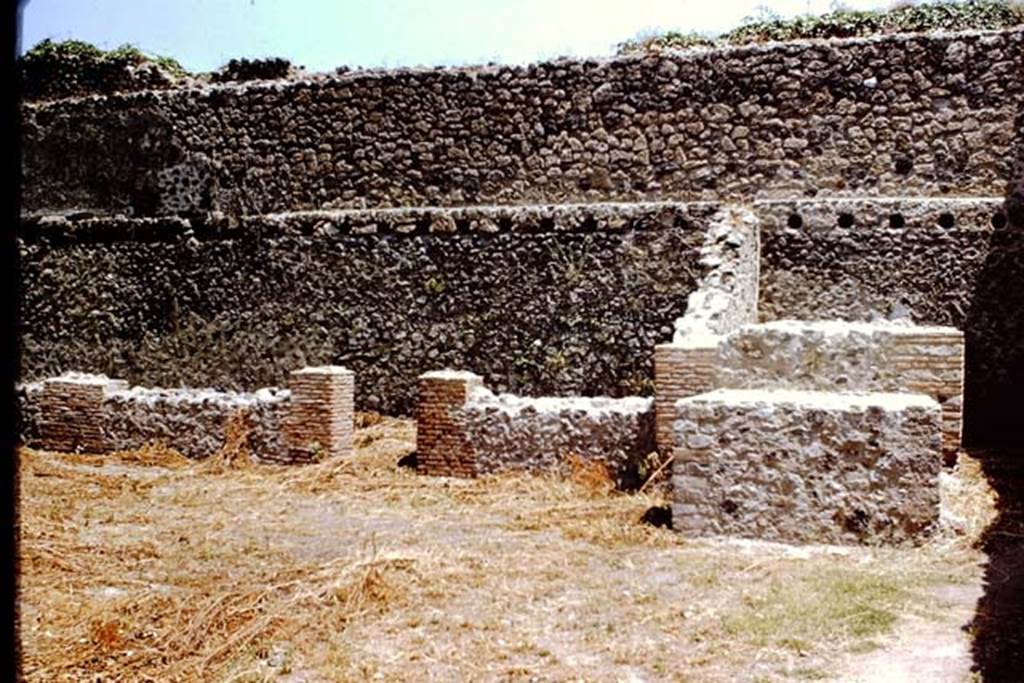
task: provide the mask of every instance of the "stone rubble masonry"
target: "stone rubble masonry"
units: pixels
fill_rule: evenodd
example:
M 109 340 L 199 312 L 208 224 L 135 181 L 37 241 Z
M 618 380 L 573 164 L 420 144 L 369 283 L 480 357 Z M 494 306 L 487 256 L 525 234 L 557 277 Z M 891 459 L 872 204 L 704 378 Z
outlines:
M 620 488 L 639 485 L 637 467 L 654 449 L 654 408 L 652 399 L 640 397 L 611 398 L 601 397 L 521 397 L 508 394 L 495 394 L 483 387 L 475 387 L 462 407 L 461 420 L 466 435 L 476 454 L 477 473 L 491 473 L 514 469 L 533 471 L 557 471 L 570 456 L 584 461 L 602 463 Z
M 964 333 L 950 327 L 912 325 L 907 321 L 850 322 L 782 320 L 743 326 L 723 339 L 718 348 L 713 386 L 725 389 L 792 389 L 843 392 L 906 392 L 931 396 L 943 407 L 943 449 L 948 460 L 955 455 L 961 441 L 964 371 Z
M 672 321 L 682 314 L 699 272 L 700 247 L 713 205 L 660 202 L 643 204 L 553 205 L 309 212 L 205 222 L 182 219 L 33 218 L 22 225 L 20 334 L 23 381 L 40 380 L 73 368 L 124 378 L 137 385 L 214 387 L 221 390 L 252 391 L 264 386 L 287 386 L 290 371 L 304 365 L 342 365 L 357 373 L 356 407 L 409 417 L 415 411 L 417 376 L 438 367 L 473 368 L 496 391 L 530 395 L 640 395 L 651 392 L 651 346 L 672 334 Z M 176 310 L 175 325 L 168 324 L 167 310 Z
M 632 397 L 614 399 L 603 397 L 522 397 L 506 394 L 495 394 L 483 386 L 482 378 L 472 373 L 447 370 L 426 373 L 420 377 L 417 413 L 417 469 L 424 474 L 467 477 L 513 469 L 536 471 L 559 469 L 569 455 L 603 463 L 619 485 L 631 483 L 636 465 L 653 450 L 653 404 L 650 398 Z
M 228 420 L 241 419 L 249 449 L 256 460 L 281 460 L 280 422 L 289 403 L 289 392 L 265 388 L 253 393 L 224 392 L 208 389 L 128 387 L 106 393 L 103 402 L 102 420 L 106 449 L 111 451 L 135 449 L 149 443 L 164 443 L 191 458 L 202 459 L 216 454 L 225 444 Z
M 1004 186 L 1017 156 L 1015 122 L 1023 86 L 1021 29 L 802 41 L 496 67 L 356 71 L 291 80 L 216 85 L 22 104 L 24 203 L 31 210 L 85 208 L 148 215 L 176 211 L 191 199 L 191 211 L 217 210 L 236 215 L 304 209 L 660 199 L 704 199 L 822 195 L 980 195 Z M 196 174 L 166 173 L 184 163 L 198 165 Z
M 297 461 L 311 461 L 329 457 L 351 457 L 353 450 L 354 411 L 354 373 L 340 366 L 324 366 L 320 367 L 308 367 L 292 372 L 289 382 L 291 396 L 283 426 L 284 438 L 290 459 Z
M 673 474 L 673 520 L 675 528 L 692 535 L 730 535 L 795 543 L 892 544 L 921 540 L 938 521 L 941 432 L 941 407 L 927 395 L 883 393 L 848 394 L 790 390 L 718 390 L 678 401 Z
M 443 370 L 424 373 L 419 377 L 416 416 L 417 469 L 421 474 L 466 477 L 475 477 L 477 473 L 475 449 L 468 439 L 463 421 L 462 408 L 472 390 L 483 385 L 481 377 L 469 372 Z
M 249 449 L 256 460 L 281 463 L 307 462 L 318 457 L 351 455 L 352 448 L 353 414 L 353 373 L 337 367 L 317 367 L 294 371 L 290 389 L 264 388 L 252 393 L 220 391 L 209 389 L 127 387 L 127 383 L 100 375 L 72 373 L 40 382 L 19 385 L 16 390 L 19 410 L 19 440 L 26 445 L 49 450 L 97 453 L 138 448 L 148 443 L 163 443 L 192 458 L 207 458 L 225 446 L 229 421 L 240 417 Z
M 654 369 L 656 401 L 656 438 L 658 451 L 664 454 L 671 453 L 675 402 L 681 398 L 705 392 L 713 388 L 714 358 L 720 338 L 740 325 L 757 321 L 759 267 L 760 257 L 758 218 L 749 210 L 736 207 L 726 207 L 715 214 L 706 232 L 700 262 L 702 273 L 696 290 L 690 294 L 685 315 L 675 321 L 673 342 L 655 346 Z

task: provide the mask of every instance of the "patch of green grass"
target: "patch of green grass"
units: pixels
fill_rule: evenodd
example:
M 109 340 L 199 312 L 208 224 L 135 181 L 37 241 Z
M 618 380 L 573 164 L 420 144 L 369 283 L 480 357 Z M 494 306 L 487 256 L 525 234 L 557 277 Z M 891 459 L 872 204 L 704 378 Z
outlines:
M 799 652 L 812 649 L 813 645 L 825 639 L 851 642 L 872 638 L 890 631 L 906 605 L 914 601 L 915 595 L 911 580 L 893 575 L 880 575 L 864 570 L 829 567 L 815 572 L 771 578 L 763 590 L 746 598 L 732 611 L 722 617 L 725 633 L 759 647 L 772 646 Z

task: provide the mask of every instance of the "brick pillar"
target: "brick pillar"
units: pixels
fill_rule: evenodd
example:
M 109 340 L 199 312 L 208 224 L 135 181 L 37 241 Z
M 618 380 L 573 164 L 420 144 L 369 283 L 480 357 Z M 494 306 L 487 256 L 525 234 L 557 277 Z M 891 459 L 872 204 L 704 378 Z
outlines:
M 418 396 L 416 411 L 417 439 L 417 471 L 424 474 L 449 476 L 476 477 L 475 453 L 463 430 L 459 413 L 469 394 L 475 387 L 482 386 L 482 378 L 472 373 L 445 370 L 425 373 L 419 377 Z
M 669 343 L 655 346 L 654 357 L 655 407 L 655 439 L 658 452 L 664 457 L 674 451 L 674 433 L 673 424 L 676 418 L 675 403 L 680 399 L 706 392 L 714 389 L 714 369 L 718 346 L 689 347 Z
M 942 407 L 943 452 L 947 462 L 953 462 L 961 443 L 962 425 L 964 366 L 964 334 L 954 328 L 936 328 L 911 328 L 893 335 L 892 348 L 888 355 L 905 390 L 932 396 Z
M 44 380 L 40 399 L 40 417 L 38 429 L 38 446 L 43 449 L 70 452 L 101 453 L 110 450 L 103 428 L 103 401 L 107 387 L 119 384 L 102 375 L 69 373 L 60 377 Z
M 351 456 L 353 451 L 354 407 L 354 373 L 340 366 L 308 367 L 292 372 L 289 379 L 290 399 L 282 425 L 285 446 L 289 460 L 299 462 L 310 462 L 321 458 Z

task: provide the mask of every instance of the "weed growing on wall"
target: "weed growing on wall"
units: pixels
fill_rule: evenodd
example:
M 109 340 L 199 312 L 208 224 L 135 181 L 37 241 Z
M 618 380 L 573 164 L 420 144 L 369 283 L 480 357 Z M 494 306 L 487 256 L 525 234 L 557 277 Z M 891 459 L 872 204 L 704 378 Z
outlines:
M 113 50 L 104 51 L 87 42 L 72 40 L 55 42 L 45 38 L 19 59 L 19 70 L 22 83 L 22 94 L 27 99 L 67 97 L 89 93 L 108 93 L 123 90 L 168 87 L 189 76 L 184 68 L 172 58 L 150 55 L 131 45 L 123 45 Z
M 682 49 L 695 47 L 819 38 L 844 38 L 885 34 L 945 31 L 1005 29 L 1024 24 L 1024 5 L 1002 0 L 973 0 L 968 2 L 940 2 L 898 5 L 883 11 L 854 11 L 839 7 L 825 15 L 805 15 L 786 20 L 763 9 L 745 21 L 744 25 L 716 37 L 692 33 L 670 32 L 628 40 L 618 45 L 618 55 L 662 49 Z

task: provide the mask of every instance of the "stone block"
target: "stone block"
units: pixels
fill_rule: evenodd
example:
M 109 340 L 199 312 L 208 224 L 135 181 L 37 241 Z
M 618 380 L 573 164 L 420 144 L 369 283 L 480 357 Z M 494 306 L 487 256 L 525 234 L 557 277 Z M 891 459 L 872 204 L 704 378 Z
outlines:
M 812 542 L 888 544 L 919 540 L 928 534 L 938 519 L 941 434 L 941 410 L 935 399 L 919 394 L 878 392 L 853 394 L 791 390 L 718 390 L 676 402 L 673 504 L 675 528 L 692 535 L 729 535 L 797 543 Z
M 943 408 L 943 446 L 948 455 L 960 448 L 964 370 L 964 334 L 953 327 L 920 326 L 888 321 L 872 322 L 810 321 L 781 320 L 773 322 L 744 326 L 722 339 L 715 362 L 714 387 L 733 389 L 789 389 L 852 392 L 909 392 L 932 396 Z

